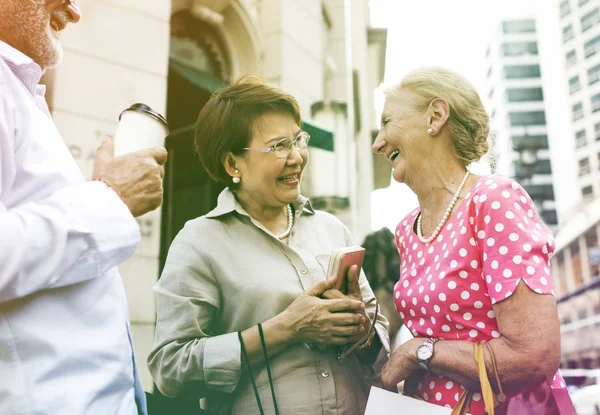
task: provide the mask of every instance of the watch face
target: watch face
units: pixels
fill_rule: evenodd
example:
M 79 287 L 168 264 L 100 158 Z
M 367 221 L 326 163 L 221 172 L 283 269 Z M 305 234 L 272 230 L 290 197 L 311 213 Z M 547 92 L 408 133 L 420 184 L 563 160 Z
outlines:
M 417 350 L 417 358 L 420 360 L 424 361 L 430 359 L 432 356 L 432 347 L 428 344 L 422 344 Z

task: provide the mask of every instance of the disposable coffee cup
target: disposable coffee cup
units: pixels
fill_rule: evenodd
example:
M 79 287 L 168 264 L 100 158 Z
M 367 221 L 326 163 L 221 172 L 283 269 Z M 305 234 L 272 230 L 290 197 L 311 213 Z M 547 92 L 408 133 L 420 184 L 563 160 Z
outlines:
M 117 131 L 114 138 L 114 152 L 115 156 L 126 154 L 145 149 L 164 146 L 164 141 L 169 132 L 166 119 L 147 105 L 140 103 L 136 103 L 122 112 L 119 117 L 119 123 Z

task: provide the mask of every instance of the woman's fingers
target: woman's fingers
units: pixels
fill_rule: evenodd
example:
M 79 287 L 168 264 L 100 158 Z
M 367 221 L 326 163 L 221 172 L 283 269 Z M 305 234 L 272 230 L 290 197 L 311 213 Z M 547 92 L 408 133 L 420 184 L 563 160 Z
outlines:
M 360 288 L 359 278 L 360 272 L 358 266 L 354 265 L 349 268 L 347 276 L 348 290 L 348 295 L 353 295 L 357 298 L 362 298 L 362 294 Z
M 332 324 L 336 326 L 343 326 L 360 325 L 366 320 L 362 314 L 354 313 L 332 313 L 330 317 Z
M 350 299 L 346 298 L 347 299 L 335 299 L 323 300 L 327 303 L 326 306 L 328 311 L 333 312 L 347 311 L 352 312 L 360 312 L 365 309 L 365 305 L 360 301 Z
M 350 325 L 346 326 L 334 326 L 331 330 L 330 332 L 332 336 L 345 336 L 349 337 L 353 336 L 362 331 L 364 331 L 364 327 L 361 325 Z
M 319 282 L 306 291 L 306 294 L 317 297 L 321 296 L 324 292 L 334 287 L 338 277 L 333 277 L 329 279 Z
M 334 288 L 335 289 L 330 289 L 324 292 L 321 296 L 321 298 L 326 299 L 343 299 L 348 297 L 342 293 L 342 292 Z

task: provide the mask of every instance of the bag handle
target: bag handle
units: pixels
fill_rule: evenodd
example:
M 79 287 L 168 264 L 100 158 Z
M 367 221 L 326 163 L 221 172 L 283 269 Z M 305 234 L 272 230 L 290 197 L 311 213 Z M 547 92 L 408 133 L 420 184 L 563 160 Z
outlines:
M 279 415 L 279 411 L 277 401 L 275 395 L 274 388 L 270 366 L 266 345 L 262 328 L 262 326 L 259 322 L 258 329 L 260 338 L 266 367 L 273 401 L 275 414 Z M 241 346 L 243 357 L 246 363 L 248 372 L 250 377 L 260 414 L 264 415 L 264 412 L 261 401 L 253 374 L 253 372 L 241 332 L 238 332 L 238 337 Z
M 275 415 L 279 415 L 279 411 L 277 402 L 275 394 L 274 387 L 267 350 L 266 343 L 264 339 L 263 329 L 261 324 L 259 322 L 258 328 L 264 356 L 270 387 L 275 411 Z
M 485 363 L 484 343 L 474 343 L 474 354 L 477 372 L 479 377 L 481 388 L 481 392 L 488 415 L 494 415 L 494 409 L 498 402 L 490 384 Z M 473 392 L 469 390 L 465 390 L 461 396 L 458 403 L 452 412 L 452 415 L 465 415 L 469 409 L 470 404 L 472 400 Z M 485 345 L 487 348 L 491 358 L 494 375 L 499 391 L 499 398 L 502 403 L 505 399 L 505 395 L 502 389 L 494 353 L 490 345 L 487 341 Z
M 379 305 L 375 297 L 374 297 L 365 303 L 365 306 L 369 305 L 373 302 L 376 304 L 374 317 L 370 321 L 371 324 L 369 329 L 365 335 L 340 355 L 338 357 L 338 363 L 342 363 L 347 357 L 349 355 L 357 349 L 367 341 L 373 334 L 375 330 L 375 325 L 378 317 L 379 311 Z

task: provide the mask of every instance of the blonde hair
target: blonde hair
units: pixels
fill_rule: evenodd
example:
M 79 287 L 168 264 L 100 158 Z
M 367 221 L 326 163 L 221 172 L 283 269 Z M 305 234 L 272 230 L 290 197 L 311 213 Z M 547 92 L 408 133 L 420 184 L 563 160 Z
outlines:
M 406 75 L 400 83 L 386 92 L 388 96 L 405 89 L 412 91 L 416 96 L 415 106 L 417 110 L 425 112 L 432 101 L 439 98 L 447 102 L 450 108 L 450 114 L 448 120 L 453 147 L 457 156 L 467 165 L 478 160 L 489 151 L 488 136 L 490 132 L 489 118 L 478 93 L 471 83 L 460 75 L 452 71 L 441 68 L 421 68 L 413 71 Z

